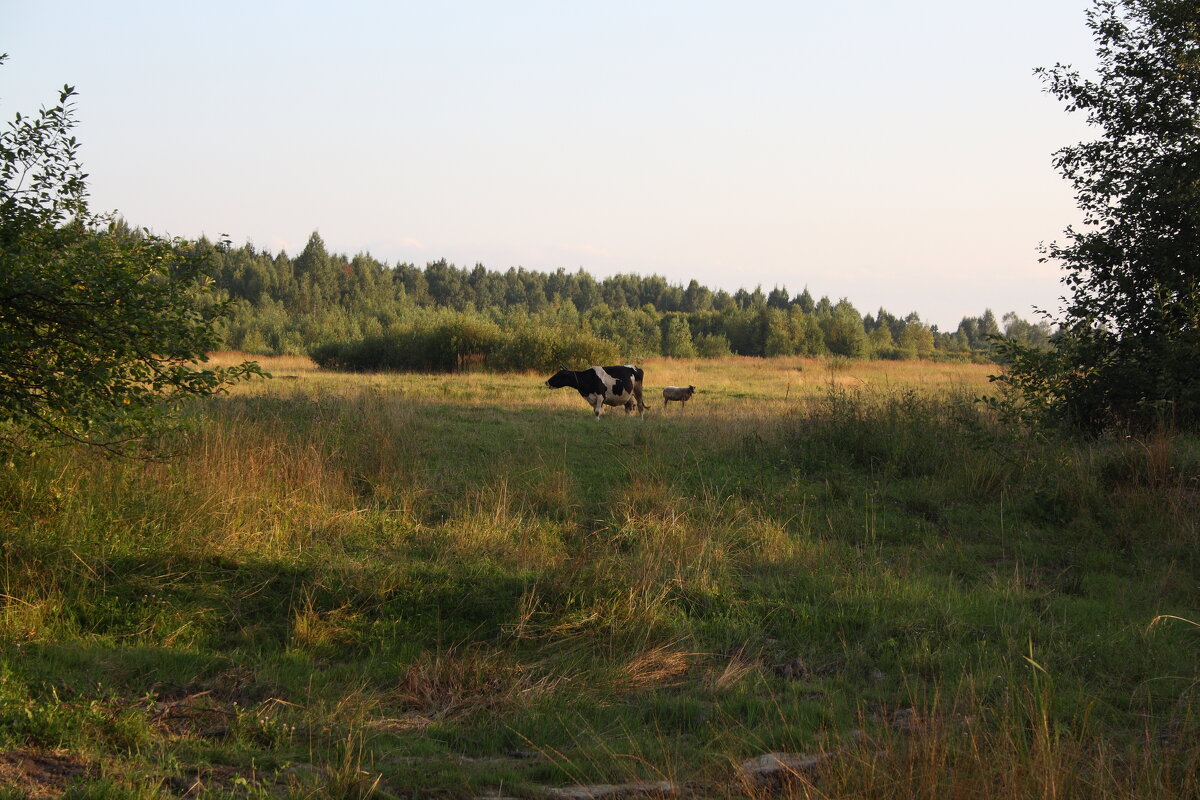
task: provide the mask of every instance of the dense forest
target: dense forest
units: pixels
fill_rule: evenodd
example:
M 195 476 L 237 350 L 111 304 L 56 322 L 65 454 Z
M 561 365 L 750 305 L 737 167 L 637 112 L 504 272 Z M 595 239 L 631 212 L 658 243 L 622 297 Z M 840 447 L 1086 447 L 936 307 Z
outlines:
M 422 268 L 409 264 L 390 266 L 364 253 L 351 257 L 329 253 L 320 235 L 314 232 L 298 257 L 200 239 L 192 255 L 203 257 L 221 298 L 232 300 L 233 312 L 224 322 L 224 342 L 228 348 L 259 354 L 310 354 L 320 363 L 355 369 L 457 369 L 477 365 L 501 369 L 545 369 L 558 364 L 640 359 L 649 356 L 687 357 L 808 355 L 895 359 L 989 360 L 992 356 L 992 336 L 1001 333 L 1036 347 L 1049 342 L 1049 325 L 1030 323 L 1010 313 L 998 320 L 990 310 L 977 317 L 965 317 L 952 333 L 924 323 L 916 312 L 899 317 L 883 309 L 862 315 L 847 299 L 814 298 L 806 289 L 793 296 L 786 288 L 714 291 L 693 280 L 686 286 L 672 285 L 660 276 L 623 274 L 597 280 L 583 270 L 546 273 L 517 268 L 494 272 L 479 263 L 469 270 L 438 260 Z

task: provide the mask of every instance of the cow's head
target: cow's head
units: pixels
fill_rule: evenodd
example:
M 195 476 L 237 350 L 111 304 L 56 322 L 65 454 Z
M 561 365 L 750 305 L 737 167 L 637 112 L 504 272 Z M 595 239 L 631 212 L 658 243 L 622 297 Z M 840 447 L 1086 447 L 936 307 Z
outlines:
M 575 374 L 560 365 L 559 371 L 545 381 L 545 385 L 549 388 L 560 388 L 566 386 L 578 386 L 578 380 Z

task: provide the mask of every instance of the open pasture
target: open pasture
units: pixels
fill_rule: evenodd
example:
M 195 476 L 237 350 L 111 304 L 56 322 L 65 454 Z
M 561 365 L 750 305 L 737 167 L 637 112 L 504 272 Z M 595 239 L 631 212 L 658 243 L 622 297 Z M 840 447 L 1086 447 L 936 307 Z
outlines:
M 836 358 L 749 358 L 734 356 L 715 360 L 655 358 L 639 363 L 646 371 L 646 401 L 661 410 L 661 388 L 668 385 L 697 385 L 696 409 L 702 407 L 710 414 L 759 417 L 795 412 L 795 401 L 825 395 L 832 389 L 883 396 L 899 390 L 974 396 L 990 394 L 989 377 L 1000 369 L 992 364 L 941 363 L 916 361 L 867 361 Z M 210 364 L 228 366 L 255 358 L 280 381 L 243 384 L 234 391 L 239 394 L 280 393 L 280 386 L 351 390 L 369 387 L 374 391 L 391 392 L 429 404 L 451 399 L 463 405 L 490 405 L 500 408 L 579 408 L 583 401 L 569 389 L 550 391 L 542 384 L 551 373 L 499 374 L 480 371 L 452 374 L 375 373 L 354 375 L 322 371 L 304 357 L 257 357 L 239 353 L 213 354 Z
M 66 448 L 14 460 L 0 471 L 0 526 L 4 530 L 0 630 L 0 777 L 17 797 L 36 791 L 110 797 L 543 796 L 548 788 L 659 782 L 658 790 L 690 797 L 1195 797 L 1199 792 L 1198 633 L 1200 451 L 1195 440 L 1171 434 L 1068 443 L 1005 428 L 973 399 L 989 390 L 987 365 L 737 359 L 646 361 L 646 418 L 607 408 L 599 422 L 575 392 L 544 388 L 545 374 L 355 375 L 321 373 L 303 359 L 262 359 L 273 377 L 195 406 L 169 461 L 116 461 Z M 746 763 L 768 753 L 793 754 L 792 769 L 759 774 Z M 697 385 L 688 407 L 661 408 L 662 385 Z

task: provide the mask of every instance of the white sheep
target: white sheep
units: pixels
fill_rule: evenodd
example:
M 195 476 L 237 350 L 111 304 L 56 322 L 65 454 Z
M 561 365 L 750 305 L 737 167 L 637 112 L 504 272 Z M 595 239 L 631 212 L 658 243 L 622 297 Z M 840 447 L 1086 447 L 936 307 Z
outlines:
M 687 400 L 691 398 L 695 391 L 695 387 L 690 385 L 687 387 L 682 387 L 668 386 L 663 389 L 664 410 L 670 401 L 677 401 L 686 406 Z

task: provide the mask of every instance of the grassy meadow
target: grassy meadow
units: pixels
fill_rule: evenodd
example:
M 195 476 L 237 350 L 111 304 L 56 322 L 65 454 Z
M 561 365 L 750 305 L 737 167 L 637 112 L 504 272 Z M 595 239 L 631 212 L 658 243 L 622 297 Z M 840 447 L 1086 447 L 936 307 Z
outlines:
M 974 399 L 988 392 L 991 366 L 786 359 L 652 360 L 644 364 L 649 411 L 642 420 L 608 408 L 599 422 L 575 392 L 544 388 L 545 374 L 353 375 L 320 372 L 304 359 L 260 359 L 273 376 L 194 406 L 166 461 L 122 461 L 63 447 L 0 465 L 0 780 L 3 798 L 542 797 L 553 787 L 587 787 L 574 796 L 607 796 L 599 786 L 659 781 L 658 792 L 697 798 L 1192 798 L 1200 796 L 1200 441 L 1171 432 L 1070 443 L 1005 427 Z M 760 775 L 742 765 L 767 753 L 811 756 L 803 766 Z M 660 390 L 666 384 L 697 386 L 693 401 L 663 409 Z

